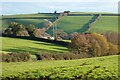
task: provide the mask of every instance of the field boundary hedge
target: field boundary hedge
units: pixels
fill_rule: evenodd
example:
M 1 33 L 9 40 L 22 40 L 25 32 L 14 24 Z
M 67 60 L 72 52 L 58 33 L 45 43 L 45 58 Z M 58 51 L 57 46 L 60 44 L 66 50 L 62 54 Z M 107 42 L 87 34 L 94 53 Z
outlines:
M 89 32 L 92 28 L 94 23 L 96 23 L 101 16 L 102 15 L 96 15 L 93 19 L 89 25 L 88 31 L 87 29 L 86 32 Z
M 90 13 L 92 14 L 68 14 L 68 16 L 89 16 L 100 15 L 98 14 L 94 14 Z M 120 16 L 119 14 L 99 14 L 102 16 Z

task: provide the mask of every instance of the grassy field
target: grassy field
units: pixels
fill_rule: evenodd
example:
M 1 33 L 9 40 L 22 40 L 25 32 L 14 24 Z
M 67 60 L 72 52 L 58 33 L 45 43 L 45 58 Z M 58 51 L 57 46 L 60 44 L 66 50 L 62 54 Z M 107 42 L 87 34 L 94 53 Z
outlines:
M 47 17 L 58 16 L 58 14 L 19 14 L 15 15 L 4 15 L 3 18 L 12 18 L 25 17 Z
M 107 12 L 70 12 L 70 14 L 111 14 L 113 13 Z
M 84 32 L 86 30 L 85 26 L 89 21 L 92 17 L 93 16 L 66 16 L 64 17 L 58 21 L 56 25 L 58 29 L 62 29 L 66 32 L 70 34 L 70 33 L 77 32 Z M 58 14 L 21 14 L 19 15 L 6 15 L 2 17 L 5 18 L 22 18 L 24 19 L 20 19 L 3 19 L 2 22 L 2 27 L 4 28 L 8 27 L 11 22 L 17 22 L 26 26 L 30 24 L 32 24 L 36 26 L 37 27 L 41 27 L 39 28 L 43 27 L 43 25 L 44 19 L 25 19 L 24 18 L 25 17 L 37 17 L 35 18 L 42 17 L 51 17 L 58 16 Z M 92 29 L 91 32 L 100 32 L 102 33 L 108 31 L 113 31 L 118 32 L 118 17 L 116 16 L 103 16 L 94 24 Z M 86 12 L 72 12 L 69 14 L 86 14 Z M 52 32 L 52 27 L 51 29 L 47 31 L 47 32 L 51 34 Z M 52 19 L 47 19 L 53 22 L 54 21 L 56 20 L 54 19 L 50 18 Z M 89 13 L 88 11 L 87 13 Z M 105 12 L 104 14 L 106 14 Z
M 49 20 L 53 22 L 54 21 L 56 20 L 54 19 L 52 19 L 52 17 L 56 16 L 59 14 L 22 14 L 18 15 L 6 15 L 1 18 L 3 18 L 2 22 L 2 26 L 3 28 L 7 28 L 11 22 L 17 22 L 24 25 L 24 26 L 28 26 L 30 24 L 36 25 L 35 26 L 40 28 L 44 26 L 43 25 L 44 19 L 46 19 L 48 18 L 41 19 L 37 19 L 35 18 L 42 17 L 51 17 L 50 19 L 47 20 Z M 3 19 L 5 18 L 22 18 L 20 19 Z M 32 19 L 25 19 L 28 17 L 32 17 L 30 18 L 35 17 Z M 0 22 L 1 22 L 1 21 L 0 20 Z
M 79 32 L 84 32 L 84 25 L 89 22 L 89 20 L 93 17 L 91 16 L 65 16 L 67 17 L 63 17 L 60 21 L 58 21 L 56 25 L 58 29 L 62 29 L 66 32 L 68 33 Z M 52 27 L 50 31 L 49 29 L 49 33 L 52 32 Z
M 96 32 L 103 33 L 109 31 L 119 32 L 118 31 L 118 17 L 116 16 L 101 16 L 103 17 L 99 17 L 101 18 L 94 24 L 92 29 L 91 30 L 92 32 Z
M 24 62 L 20 62 L 12 63 L 14 62 L 7 63 L 3 62 L 2 65 L 2 77 L 3 79 L 7 77 L 8 78 L 16 78 L 14 79 L 21 78 L 31 78 L 33 79 L 38 78 L 42 80 L 42 79 L 49 80 L 47 79 L 56 80 L 66 80 L 70 79 L 75 80 L 119 80 L 118 77 L 118 55 L 115 55 L 111 56 L 99 57 L 93 58 L 89 58 L 77 60 L 61 60 L 53 61 L 55 60 L 49 61 L 34 61 Z
M 61 53 L 68 52 L 68 49 L 65 47 L 64 47 L 57 45 L 49 43 L 37 41 L 28 40 L 20 39 L 13 38 L 1 37 L 3 38 L 0 37 L 1 40 L 2 38 L 2 48 L 3 52 L 29 52 L 33 54 L 37 53 L 46 52 L 52 52 L 56 53 L 54 52 Z
M 45 20 L 43 19 L 4 19 L 3 21 L 2 19 L 2 24 L 3 28 L 7 28 L 10 24 L 12 22 L 16 22 L 20 24 L 23 24 L 25 26 L 29 26 L 29 24 L 32 24 L 39 28 L 45 27 L 44 26 L 44 24 L 43 24 Z M 47 19 L 53 22 L 55 20 L 53 19 Z

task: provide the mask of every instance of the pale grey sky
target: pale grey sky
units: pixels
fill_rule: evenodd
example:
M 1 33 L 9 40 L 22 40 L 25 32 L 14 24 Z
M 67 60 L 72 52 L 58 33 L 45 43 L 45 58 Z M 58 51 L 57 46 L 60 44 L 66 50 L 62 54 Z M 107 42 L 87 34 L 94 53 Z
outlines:
M 54 12 L 56 10 L 59 12 L 66 10 L 69 10 L 75 12 L 116 12 L 117 14 L 118 10 L 118 0 L 109 0 L 105 1 L 101 0 L 43 0 L 45 1 L 37 0 L 1 0 L 0 5 L 2 2 L 2 6 L 0 7 L 2 7 L 0 10 L 1 12 L 1 9 L 2 9 L 2 14 L 26 14 L 30 13 L 45 12 Z

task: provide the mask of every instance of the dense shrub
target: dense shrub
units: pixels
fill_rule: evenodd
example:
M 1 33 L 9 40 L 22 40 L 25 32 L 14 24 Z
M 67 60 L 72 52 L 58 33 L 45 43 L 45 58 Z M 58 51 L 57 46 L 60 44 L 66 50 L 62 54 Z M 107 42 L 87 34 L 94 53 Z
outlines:
M 30 60 L 30 54 L 28 53 L 10 53 L 4 54 L 3 52 L 2 57 L 2 61 L 5 62 L 15 62 L 28 61 Z
M 110 41 L 111 43 L 116 45 L 120 45 L 120 34 L 116 32 L 110 31 L 107 32 L 103 34 L 107 39 L 109 43 Z
M 40 53 L 36 54 L 37 61 L 38 60 L 66 60 L 79 59 L 84 57 L 79 54 L 65 53 L 55 53 L 51 54 L 49 53 L 39 54 Z
M 11 22 L 11 23 L 8 28 L 4 31 L 4 34 L 8 34 L 8 35 L 12 34 L 14 36 L 29 36 L 29 35 L 24 26 L 15 22 Z
M 2 60 L 2 53 L 0 53 L 0 63 Z
M 116 45 L 111 44 L 113 43 L 109 43 L 109 53 L 107 54 L 111 55 L 116 54 L 120 51 L 118 51 L 118 46 Z
M 90 33 L 88 34 L 76 34 L 72 37 L 71 42 L 69 45 L 69 49 L 75 54 L 79 54 L 84 57 L 89 57 L 104 56 L 113 54 L 117 54 L 118 52 L 118 50 L 116 46 L 111 43 L 110 45 L 107 40 L 103 35 L 95 33 Z
M 11 22 L 11 23 L 8 28 L 3 31 L 3 35 L 12 36 L 16 36 L 14 37 L 19 36 L 25 36 L 36 37 L 40 38 L 49 37 L 51 36 L 44 31 L 48 30 L 47 27 L 40 28 L 36 28 L 35 26 L 31 24 L 27 26 L 26 27 L 21 24 L 15 22 Z

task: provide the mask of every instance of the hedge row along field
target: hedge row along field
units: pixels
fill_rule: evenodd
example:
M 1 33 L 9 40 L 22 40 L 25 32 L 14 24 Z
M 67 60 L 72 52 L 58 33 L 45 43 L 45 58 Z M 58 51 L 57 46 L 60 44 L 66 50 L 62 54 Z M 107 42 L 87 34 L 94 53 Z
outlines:
M 108 56 L 92 58 L 89 58 L 77 60 L 61 60 L 53 61 L 55 60 L 49 61 L 38 61 L 24 62 L 20 62 L 12 63 L 14 62 L 7 63 L 3 62 L 2 65 L 2 76 L 3 80 L 9 79 L 10 78 L 14 78 L 14 80 L 22 79 L 26 80 L 24 79 L 44 80 L 49 80 L 47 79 L 54 80 L 73 80 L 106 80 L 119 80 L 118 73 L 118 55 L 114 55 L 112 56 Z

